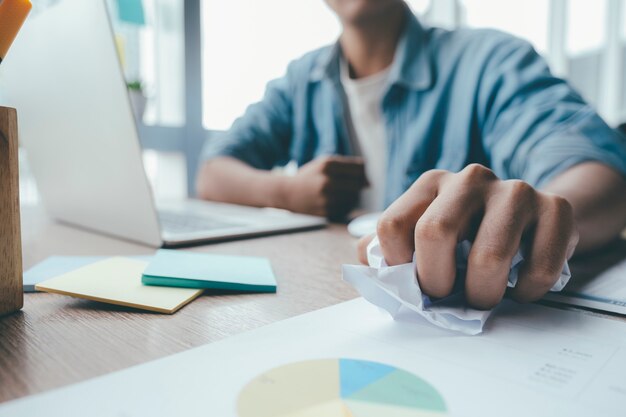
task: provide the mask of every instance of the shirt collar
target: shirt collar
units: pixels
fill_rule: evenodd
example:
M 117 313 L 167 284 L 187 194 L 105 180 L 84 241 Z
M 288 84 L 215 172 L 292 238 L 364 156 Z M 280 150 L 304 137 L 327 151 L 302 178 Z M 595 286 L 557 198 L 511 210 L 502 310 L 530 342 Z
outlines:
M 409 10 L 407 14 L 407 20 L 405 28 L 396 48 L 394 59 L 390 69 L 389 78 L 390 85 L 398 84 L 414 90 L 426 90 L 432 86 L 433 78 L 432 64 L 428 50 L 427 33 L 414 14 Z M 341 48 L 338 41 L 331 47 L 320 54 L 310 76 L 312 83 L 327 78 L 339 83 L 340 71 Z

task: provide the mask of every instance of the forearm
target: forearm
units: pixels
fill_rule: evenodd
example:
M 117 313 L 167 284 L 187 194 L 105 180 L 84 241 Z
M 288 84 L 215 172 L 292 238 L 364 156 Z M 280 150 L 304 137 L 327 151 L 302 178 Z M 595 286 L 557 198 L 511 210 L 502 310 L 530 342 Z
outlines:
M 594 162 L 590 162 L 577 165 L 558 176 L 546 186 L 543 190 L 565 197 L 573 206 L 578 230 L 580 234 L 580 239 L 576 253 L 581 253 L 596 249 L 616 238 L 626 226 L 626 180 L 621 174 L 605 165 Z
M 196 190 L 199 197 L 208 200 L 260 207 L 271 207 L 286 208 L 284 198 L 285 177 L 274 173 L 253 168 L 234 158 L 226 157 L 218 157 L 204 163 L 199 171 Z

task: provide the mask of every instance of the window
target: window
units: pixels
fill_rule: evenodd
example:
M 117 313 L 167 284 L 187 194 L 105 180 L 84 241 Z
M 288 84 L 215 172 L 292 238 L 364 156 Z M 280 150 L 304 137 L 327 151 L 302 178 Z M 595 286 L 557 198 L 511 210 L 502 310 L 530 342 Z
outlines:
M 267 82 L 284 74 L 289 62 L 309 51 L 334 41 L 338 36 L 340 27 L 338 22 L 322 0 L 227 0 L 207 0 L 202 3 L 203 121 L 206 128 L 216 130 L 226 130 L 235 119 L 242 114 L 248 105 L 261 99 Z
M 109 0 L 108 2 L 121 61 L 127 81 L 134 89 L 132 96 L 134 104 L 145 108 L 145 112 L 140 111 L 144 123 L 148 125 L 171 126 L 181 126 L 185 124 L 184 94 L 184 35 L 183 2 L 179 0 Z M 141 94 L 136 94 L 139 86 L 141 87 Z M 141 95 L 145 96 L 145 101 L 142 100 Z
M 261 99 L 268 81 L 283 76 L 289 62 L 314 49 L 335 42 L 340 32 L 340 24 L 323 0 L 227 0 L 206 0 L 202 2 L 203 124 L 209 130 L 227 130 L 234 120 L 243 113 L 248 105 Z M 416 12 L 423 12 L 428 7 L 429 0 L 413 0 L 408 2 Z
M 568 24 L 566 49 L 569 56 L 573 57 L 585 53 L 596 52 L 604 46 L 606 32 L 605 27 L 606 23 L 607 5 L 606 0 L 596 0 L 592 2 L 585 0 L 569 0 L 567 20 Z
M 622 0 L 622 39 L 626 40 L 626 1 Z
M 532 43 L 536 50 L 542 53 L 548 52 L 548 28 L 549 2 L 544 0 L 507 1 L 497 0 L 461 0 L 466 25 L 470 27 L 483 28 L 491 28 L 508 32 L 525 39 Z
M 464 23 L 471 27 L 490 27 L 506 31 L 530 41 L 538 52 L 545 56 L 555 73 L 566 78 L 600 113 L 610 124 L 617 125 L 626 118 L 626 82 L 623 75 L 626 64 L 626 43 L 619 45 L 619 38 L 626 39 L 626 0 L 601 0 L 591 2 L 587 0 L 529 0 L 523 1 L 479 0 L 458 0 L 463 9 Z

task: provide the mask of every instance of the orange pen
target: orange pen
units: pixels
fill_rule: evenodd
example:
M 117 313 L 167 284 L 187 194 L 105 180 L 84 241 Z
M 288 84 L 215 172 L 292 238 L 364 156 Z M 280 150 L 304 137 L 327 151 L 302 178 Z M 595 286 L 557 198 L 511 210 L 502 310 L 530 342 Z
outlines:
M 2 62 L 21 27 L 26 19 L 32 7 L 32 6 L 29 0 L 0 0 L 0 63 Z

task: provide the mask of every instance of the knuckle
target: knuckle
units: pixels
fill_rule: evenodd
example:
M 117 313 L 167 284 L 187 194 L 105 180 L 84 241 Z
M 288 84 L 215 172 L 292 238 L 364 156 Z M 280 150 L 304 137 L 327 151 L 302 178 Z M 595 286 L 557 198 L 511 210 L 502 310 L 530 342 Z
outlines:
M 573 218 L 573 208 L 569 201 L 565 198 L 557 195 L 549 195 L 546 200 L 549 208 L 551 210 L 561 217 L 565 216 Z
M 459 174 L 463 179 L 469 182 L 473 182 L 488 181 L 495 179 L 496 177 L 493 171 L 482 165 L 477 163 L 473 163 L 466 166 Z
M 515 288 L 511 294 L 513 299 L 521 303 L 528 303 L 537 301 L 541 299 L 551 288 L 553 284 L 551 283 L 542 283 L 540 278 L 535 278 L 528 276 L 525 279 L 525 287 L 522 289 Z
M 474 308 L 482 310 L 490 310 L 497 306 L 501 301 L 504 296 L 506 289 L 506 281 L 490 279 L 481 279 L 470 282 L 466 282 L 465 294 L 467 303 Z M 498 285 L 494 283 L 498 281 Z
M 440 240 L 456 232 L 454 223 L 451 219 L 443 217 L 435 217 L 426 219 L 423 218 L 418 221 L 415 227 L 415 238 L 419 240 Z
M 524 277 L 527 285 L 533 288 L 533 292 L 541 292 L 542 294 L 550 290 L 556 280 L 560 267 L 558 269 L 554 266 L 537 266 Z
M 416 183 L 422 183 L 427 184 L 438 183 L 442 176 L 450 173 L 444 170 L 438 169 L 434 169 L 425 172 L 420 175 Z
M 471 272 L 473 279 L 466 281 L 466 296 L 468 304 L 474 308 L 485 310 L 493 309 L 503 298 L 506 288 L 506 276 L 510 267 L 510 256 L 503 250 L 496 248 L 487 247 L 485 248 L 472 248 L 468 260 L 468 274 Z
M 468 258 L 468 263 L 472 269 L 475 269 L 483 271 L 498 269 L 501 265 L 510 261 L 508 254 L 503 248 L 491 246 L 493 247 L 473 247 Z
M 418 274 L 420 287 L 424 294 L 434 298 L 442 298 L 446 297 L 452 293 L 453 287 L 453 282 L 448 283 L 447 281 L 441 280 L 435 280 L 429 279 L 422 277 Z
M 465 295 L 467 303 L 472 307 L 482 310 L 488 310 L 493 308 L 499 304 L 504 296 L 506 289 L 506 285 L 501 280 L 499 285 L 494 285 L 494 280 L 490 279 L 481 279 L 481 280 L 466 281 Z
M 317 159 L 318 166 L 325 172 L 327 171 L 333 162 L 333 157 L 331 156 L 322 156 Z
M 377 226 L 377 232 L 378 236 L 385 236 L 394 235 L 399 233 L 403 231 L 406 227 L 406 221 L 403 217 L 396 215 L 384 215 L 379 219 Z
M 521 180 L 509 180 L 505 181 L 505 185 L 508 190 L 509 195 L 512 200 L 519 202 L 531 200 L 533 199 L 536 193 L 535 189 L 527 183 Z
M 423 293 L 433 298 L 445 298 L 451 294 L 451 288 L 448 288 L 441 285 L 431 285 L 425 284 L 427 285 L 422 285 L 422 289 Z

